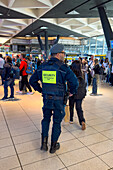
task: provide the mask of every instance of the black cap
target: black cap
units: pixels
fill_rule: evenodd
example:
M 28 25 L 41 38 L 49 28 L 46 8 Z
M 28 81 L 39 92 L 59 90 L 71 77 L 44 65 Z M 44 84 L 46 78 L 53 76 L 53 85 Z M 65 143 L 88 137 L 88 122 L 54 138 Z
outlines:
M 64 52 L 64 46 L 61 44 L 55 44 L 55 46 L 54 44 L 50 50 L 51 55 L 52 54 L 56 54 L 59 53 Z

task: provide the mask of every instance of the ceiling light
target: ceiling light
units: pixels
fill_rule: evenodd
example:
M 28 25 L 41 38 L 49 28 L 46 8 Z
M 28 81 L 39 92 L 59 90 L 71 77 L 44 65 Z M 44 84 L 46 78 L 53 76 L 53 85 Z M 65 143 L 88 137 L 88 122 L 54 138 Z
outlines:
M 78 37 L 74 37 L 74 38 L 79 39 Z
M 81 14 L 74 10 L 66 14 L 73 15 L 74 15 L 77 14 L 75 15 L 79 14 Z
M 69 35 L 69 37 L 74 37 L 74 35 Z
M 8 18 L 10 15 L 10 13 L 7 13 Z
M 0 16 L 4 14 L 0 13 Z
M 35 34 L 32 30 L 32 34 L 34 35 Z
M 31 37 L 31 35 L 24 35 L 27 37 Z
M 41 26 L 43 27 L 40 27 L 40 29 L 44 30 L 49 28 L 45 26 Z

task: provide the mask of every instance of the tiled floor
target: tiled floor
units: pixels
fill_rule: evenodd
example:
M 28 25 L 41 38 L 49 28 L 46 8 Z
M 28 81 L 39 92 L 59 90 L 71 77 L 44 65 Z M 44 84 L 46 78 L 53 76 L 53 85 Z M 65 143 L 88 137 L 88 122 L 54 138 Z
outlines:
M 39 93 L 35 91 L 34 95 L 16 95 L 16 92 L 14 96 L 20 100 L 16 101 L 8 101 L 6 102 L 0 101 L 0 170 L 64 170 L 104 170 L 113 169 L 113 87 L 109 87 L 108 85 L 102 85 L 99 92 L 104 95 L 100 96 L 90 96 L 89 93 L 83 102 L 83 107 L 85 118 L 86 118 L 87 128 L 85 131 L 82 131 L 78 123 L 77 117 L 75 111 L 75 123 L 73 124 L 62 122 L 62 133 L 59 139 L 61 144 L 61 148 L 55 154 L 51 154 L 40 150 L 41 127 L 42 111 L 42 99 Z M 0 86 L 0 98 L 4 97 L 3 96 L 3 88 L 4 87 Z M 16 81 L 15 93 L 18 88 L 18 81 Z M 51 134 L 52 124 L 51 122 L 49 134 Z M 49 136 L 49 146 L 50 144 L 50 135 Z M 91 87 L 89 92 L 91 94 Z

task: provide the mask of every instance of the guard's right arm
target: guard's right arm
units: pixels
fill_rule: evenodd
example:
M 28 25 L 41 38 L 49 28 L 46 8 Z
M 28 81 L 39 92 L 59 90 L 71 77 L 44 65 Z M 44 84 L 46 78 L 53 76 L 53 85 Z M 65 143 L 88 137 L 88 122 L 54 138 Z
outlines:
M 40 94 L 42 92 L 42 88 L 41 88 L 39 83 L 37 82 L 40 80 L 39 77 L 38 72 L 39 74 L 39 70 L 36 70 L 35 72 L 30 78 L 29 82 L 31 86 L 32 86 L 34 90 L 39 92 Z

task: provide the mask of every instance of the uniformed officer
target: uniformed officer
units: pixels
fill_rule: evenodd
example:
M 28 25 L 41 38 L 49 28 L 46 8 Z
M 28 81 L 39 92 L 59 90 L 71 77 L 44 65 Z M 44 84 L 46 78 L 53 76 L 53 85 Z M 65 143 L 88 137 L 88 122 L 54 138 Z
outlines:
M 51 144 L 50 153 L 54 153 L 56 150 L 60 148 L 60 144 L 57 142 L 61 132 L 61 122 L 65 115 L 65 111 L 64 110 L 65 106 L 64 102 L 64 98 L 66 90 L 66 82 L 69 81 L 70 85 L 70 96 L 71 96 L 75 93 L 76 93 L 78 86 L 78 81 L 75 75 L 67 65 L 63 63 L 65 54 L 64 50 L 64 46 L 61 44 L 54 44 L 50 51 L 51 52 L 51 56 L 50 60 L 40 65 L 33 75 L 32 75 L 30 79 L 30 83 L 34 90 L 39 92 L 42 93 L 43 99 L 43 111 L 42 130 L 42 139 L 41 150 L 43 150 L 47 151 L 48 149 L 47 142 L 48 144 L 48 136 L 49 126 L 51 119 L 52 114 L 53 116 L 53 124 L 51 138 Z M 42 83 L 42 89 L 38 81 L 40 80 Z

